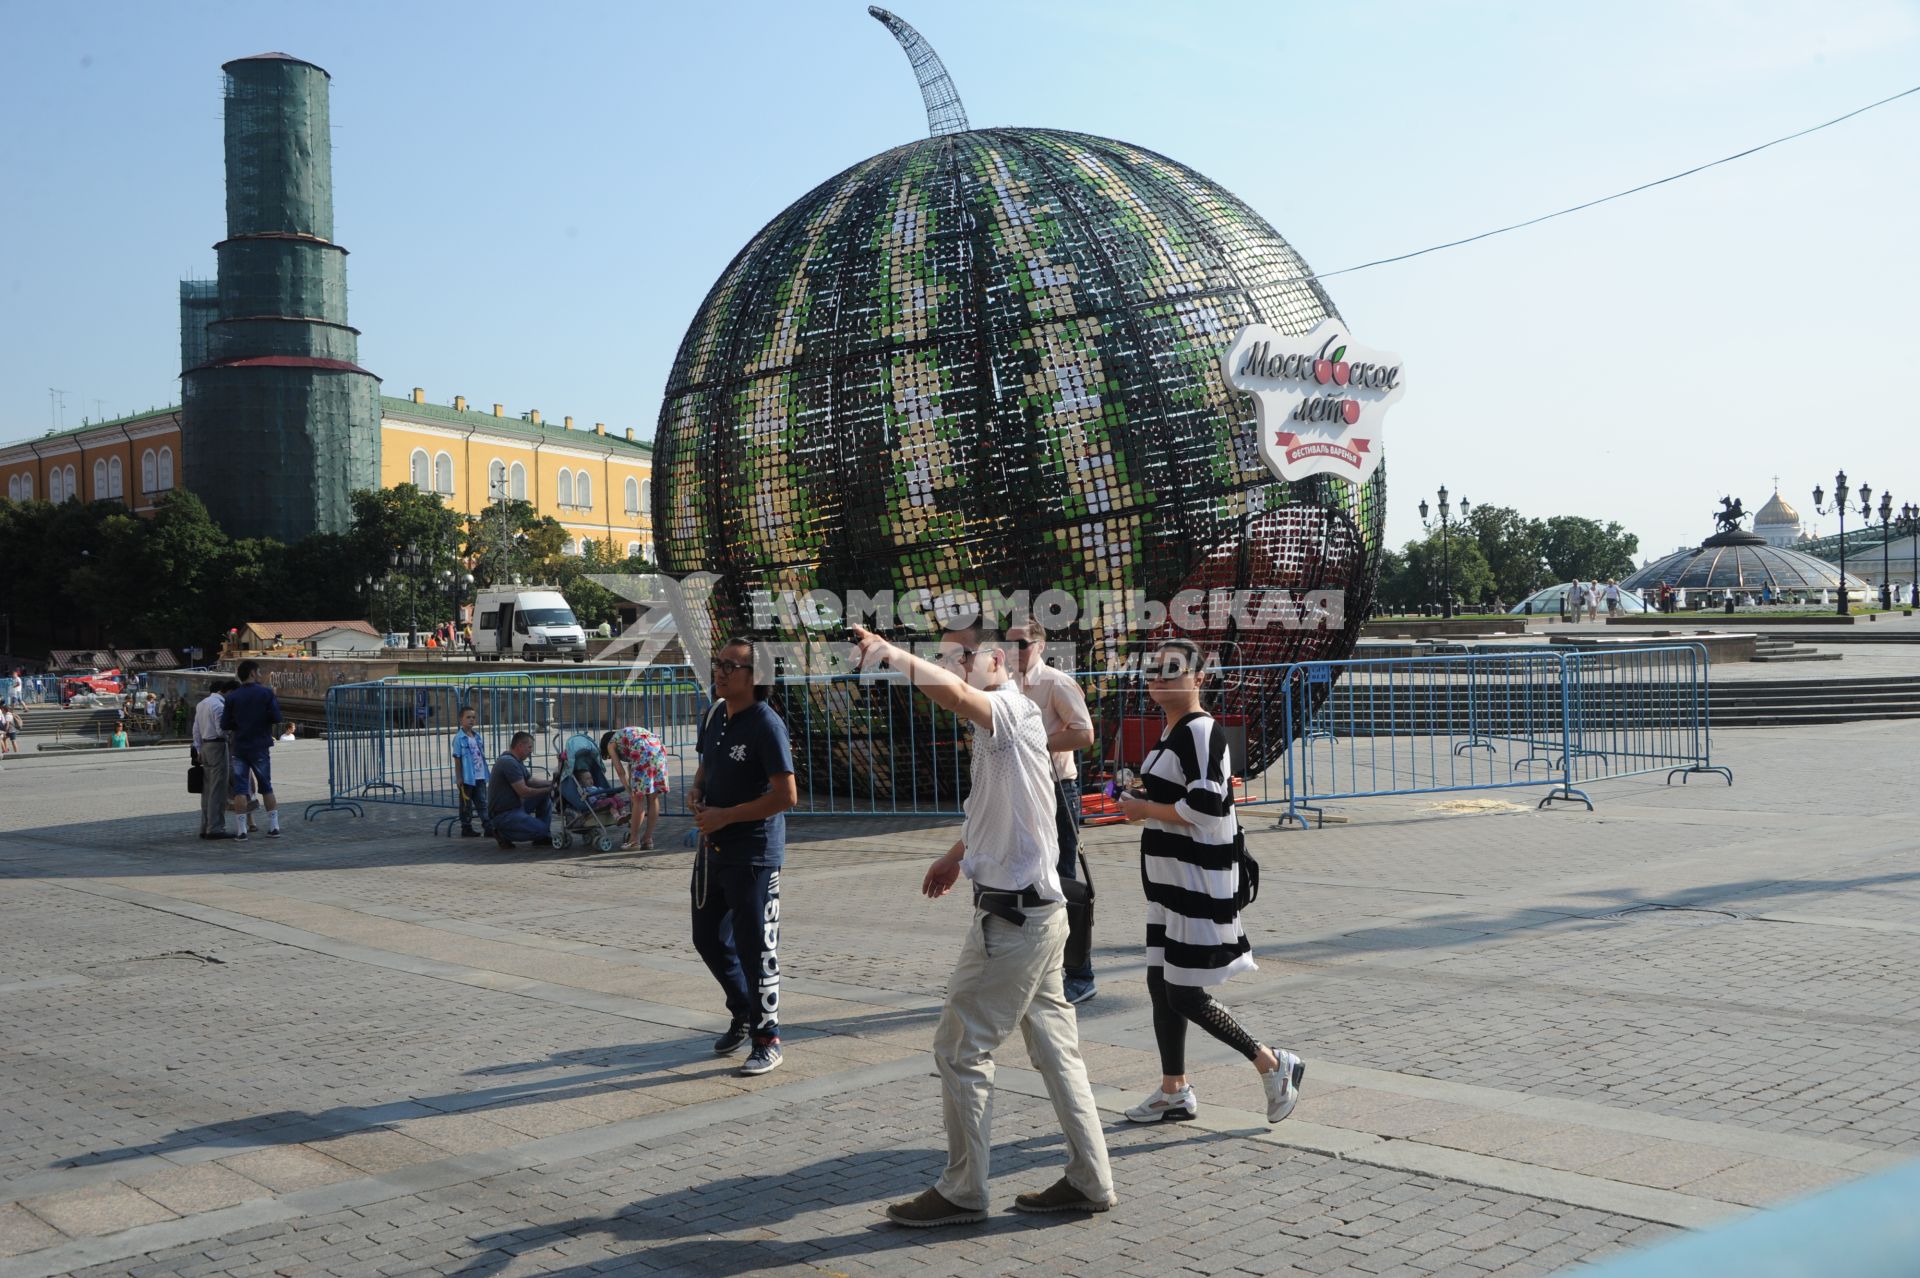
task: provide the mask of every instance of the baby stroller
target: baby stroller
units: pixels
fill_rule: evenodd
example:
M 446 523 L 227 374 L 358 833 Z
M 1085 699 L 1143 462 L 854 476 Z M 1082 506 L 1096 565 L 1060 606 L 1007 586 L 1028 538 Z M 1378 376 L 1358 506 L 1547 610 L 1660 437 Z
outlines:
M 597 740 L 587 735 L 576 733 L 556 741 L 560 828 L 553 834 L 554 847 L 565 850 L 577 838 L 604 853 L 617 851 L 629 816 L 627 797 L 609 784 L 601 763 Z

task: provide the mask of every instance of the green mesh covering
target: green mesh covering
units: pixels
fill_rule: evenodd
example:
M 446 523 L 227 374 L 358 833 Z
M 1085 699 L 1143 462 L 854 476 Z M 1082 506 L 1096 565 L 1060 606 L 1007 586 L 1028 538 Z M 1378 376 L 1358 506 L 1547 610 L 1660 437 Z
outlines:
M 334 232 L 331 186 L 331 150 L 327 72 L 316 66 L 280 53 L 232 61 L 224 65 L 225 135 L 228 234 L 297 233 L 331 241 Z
M 195 369 L 208 362 L 210 349 L 209 325 L 218 319 L 219 310 L 216 280 L 181 280 L 180 285 L 180 309 L 181 371 Z
M 185 480 L 230 534 L 291 540 L 315 531 L 343 532 L 351 525 L 350 493 L 377 485 L 379 457 L 378 379 L 358 366 L 357 332 L 347 325 L 346 250 L 328 242 L 333 233 L 326 72 L 311 64 L 276 53 L 226 64 L 227 237 L 218 246 L 217 318 L 205 324 L 205 357 L 183 374 L 183 456 Z

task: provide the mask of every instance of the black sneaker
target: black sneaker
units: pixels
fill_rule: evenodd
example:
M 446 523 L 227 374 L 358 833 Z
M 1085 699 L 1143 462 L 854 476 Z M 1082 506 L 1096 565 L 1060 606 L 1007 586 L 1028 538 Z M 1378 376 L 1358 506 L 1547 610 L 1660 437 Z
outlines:
M 738 1052 L 748 1043 L 750 1036 L 750 1029 L 747 1023 L 735 1020 L 730 1026 L 728 1030 L 713 1043 L 713 1053 L 718 1056 L 729 1056 Z
M 782 1062 L 782 1053 L 779 1041 L 776 1037 L 756 1043 L 751 1053 L 737 1072 L 742 1076 L 756 1076 L 775 1070 Z

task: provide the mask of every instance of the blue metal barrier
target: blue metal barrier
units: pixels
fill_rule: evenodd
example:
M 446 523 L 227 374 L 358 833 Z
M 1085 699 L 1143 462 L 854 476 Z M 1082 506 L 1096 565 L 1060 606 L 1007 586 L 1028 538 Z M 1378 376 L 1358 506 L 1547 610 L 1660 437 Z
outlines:
M 435 831 L 449 831 L 458 820 L 459 793 L 451 747 L 462 707 L 472 706 L 489 761 L 505 752 L 514 733 L 528 731 L 536 738 L 530 771 L 546 771 L 567 735 L 582 732 L 596 737 L 608 729 L 632 725 L 647 727 L 660 737 L 667 751 L 670 782 L 682 795 L 693 771 L 693 735 L 707 699 L 688 667 L 654 667 L 633 678 L 624 669 L 452 676 L 407 676 L 330 688 L 326 702 L 329 799 L 307 807 L 307 819 L 329 810 L 364 816 L 363 803 L 429 808 L 454 814 L 438 818 Z
M 1306 825 L 1329 800 L 1547 786 L 1541 808 L 1565 799 L 1593 806 L 1584 784 L 1665 769 L 1669 778 L 1732 771 L 1711 761 L 1706 650 L 1696 643 L 1601 650 L 1562 647 L 1214 669 L 1208 687 L 1237 768 L 1236 802 L 1245 807 L 1283 803 L 1281 820 Z M 693 743 L 710 701 L 690 667 L 649 669 L 636 679 L 620 669 L 395 678 L 334 688 L 327 697 L 329 801 L 309 806 L 308 816 L 374 802 L 454 812 L 459 804 L 450 749 L 461 705 L 475 706 L 489 758 L 503 752 L 515 730 L 536 735 L 536 765 L 551 762 L 565 736 L 636 724 L 661 737 L 680 806 L 697 764 Z M 771 702 L 787 723 L 802 780 L 796 814 L 930 816 L 958 815 L 968 780 L 965 724 L 909 689 L 900 675 L 806 676 L 779 680 Z M 1082 778 L 1092 781 L 1140 762 L 1162 730 L 1161 717 L 1136 674 L 1118 671 L 1077 675 L 1100 733 L 1095 750 L 1082 755 Z M 1246 759 L 1273 759 L 1260 772 L 1245 773 Z
M 1540 808 L 1565 799 L 1593 805 L 1584 783 L 1664 770 L 1669 778 L 1713 771 L 1732 782 L 1731 770 L 1712 763 L 1706 654 L 1702 644 L 1677 644 L 1628 649 L 1527 649 L 1413 658 L 1360 659 L 1296 665 L 1283 686 L 1288 747 L 1283 762 L 1286 820 L 1305 826 L 1327 800 L 1547 786 Z

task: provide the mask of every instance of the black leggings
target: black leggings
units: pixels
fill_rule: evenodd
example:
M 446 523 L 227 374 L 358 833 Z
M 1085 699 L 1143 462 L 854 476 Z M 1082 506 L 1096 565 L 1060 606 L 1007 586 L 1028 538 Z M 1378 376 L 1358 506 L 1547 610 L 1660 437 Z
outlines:
M 1177 1076 L 1185 1073 L 1184 1052 L 1187 1022 L 1192 1022 L 1251 1061 L 1257 1057 L 1258 1045 L 1224 1007 L 1202 988 L 1165 982 L 1161 967 L 1148 967 L 1147 982 L 1152 1006 L 1154 1032 L 1164 1075 Z

